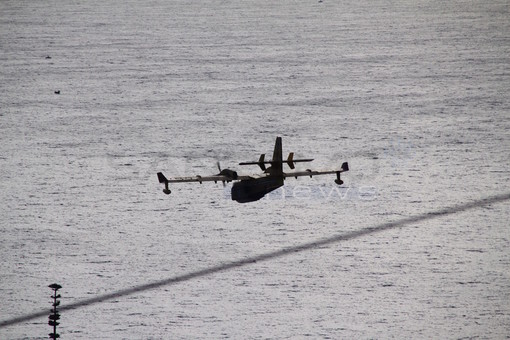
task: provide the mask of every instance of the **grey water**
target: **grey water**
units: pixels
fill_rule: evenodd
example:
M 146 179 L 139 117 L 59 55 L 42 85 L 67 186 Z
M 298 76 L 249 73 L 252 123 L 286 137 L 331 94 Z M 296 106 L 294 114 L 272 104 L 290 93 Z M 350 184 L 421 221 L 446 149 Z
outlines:
M 510 191 L 510 23 L 508 1 L 230 1 L 7 1 L 0 1 L 0 321 L 51 307 L 49 283 L 61 283 L 62 304 L 69 303 L 335 235 L 345 233 Z M 510 335 L 510 208 L 504 202 L 331 245 L 62 313 L 59 334 L 66 339 L 330 338 L 459 338 L 504 339 Z M 343 175 L 344 186 L 333 184 L 334 176 L 288 179 L 285 186 L 257 202 L 242 205 L 230 200 L 229 187 L 214 183 L 174 185 L 170 196 L 163 195 L 155 173 L 161 170 L 168 176 L 217 174 L 216 163 L 244 174 L 259 173 L 258 167 L 238 167 L 237 162 L 257 160 L 261 153 L 271 154 L 276 136 L 283 136 L 283 151 L 315 160 L 298 168 L 331 169 L 348 160 L 351 170 Z M 45 318 L 1 328 L 1 339 L 43 339 L 51 330 Z

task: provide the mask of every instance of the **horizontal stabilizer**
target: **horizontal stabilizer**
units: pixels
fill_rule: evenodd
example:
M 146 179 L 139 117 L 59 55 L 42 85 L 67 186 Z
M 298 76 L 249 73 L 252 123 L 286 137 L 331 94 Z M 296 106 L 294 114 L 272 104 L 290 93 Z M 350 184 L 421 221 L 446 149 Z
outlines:
M 293 157 L 294 153 L 292 152 L 290 152 L 287 160 L 287 163 L 290 168 L 290 169 L 294 169 L 295 167 L 293 161 Z
M 265 154 L 261 154 L 259 158 L 259 160 L 258 164 L 262 171 L 265 171 L 266 169 L 265 163 L 264 162 L 265 158 Z
M 276 164 L 289 163 L 289 161 L 288 160 L 282 161 L 274 161 L 270 160 L 272 161 L 267 161 L 259 162 L 261 161 L 243 162 L 239 163 L 239 165 L 252 165 L 271 164 Z M 310 162 L 314 160 L 312 159 L 292 159 L 291 163 L 306 162 Z
M 293 159 L 294 153 L 292 152 L 290 152 L 286 162 L 290 169 L 294 169 L 295 167 L 294 163 L 301 162 L 310 162 L 314 160 L 312 159 Z
M 276 163 L 278 162 L 267 161 L 261 162 L 255 161 L 251 161 L 253 162 L 242 162 L 238 164 L 241 165 L 252 165 L 267 164 L 271 164 Z M 280 161 L 279 163 L 281 163 Z

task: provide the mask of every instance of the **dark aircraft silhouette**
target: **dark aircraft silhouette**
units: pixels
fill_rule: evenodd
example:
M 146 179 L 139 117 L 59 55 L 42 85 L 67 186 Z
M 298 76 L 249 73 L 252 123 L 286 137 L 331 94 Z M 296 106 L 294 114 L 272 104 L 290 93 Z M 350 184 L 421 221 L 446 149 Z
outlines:
M 171 193 L 168 186 L 169 183 L 192 182 L 197 182 L 201 183 L 206 181 L 223 182 L 237 181 L 233 185 L 231 191 L 232 200 L 242 203 L 252 202 L 260 199 L 270 192 L 284 185 L 284 180 L 289 177 L 309 176 L 310 178 L 317 175 L 336 174 L 336 178 L 335 183 L 339 185 L 344 184 L 340 178 L 340 174 L 349 170 L 348 163 L 344 162 L 339 170 L 315 171 L 308 169 L 304 171 L 288 172 L 290 173 L 283 172 L 283 164 L 286 163 L 291 169 L 295 168 L 294 164 L 300 162 L 310 162 L 314 159 L 293 159 L 294 153 L 290 152 L 286 161 L 282 159 L 282 138 L 277 136 L 272 159 L 269 161 L 265 161 L 265 154 L 261 154 L 258 161 L 238 163 L 241 165 L 258 165 L 264 173 L 251 175 L 238 175 L 236 171 L 228 169 L 221 170 L 218 162 L 218 167 L 220 171 L 217 175 L 207 176 L 179 177 L 167 179 L 161 171 L 157 173 L 159 182 L 165 185 L 163 191 L 166 195 Z M 270 165 L 266 169 L 266 164 Z

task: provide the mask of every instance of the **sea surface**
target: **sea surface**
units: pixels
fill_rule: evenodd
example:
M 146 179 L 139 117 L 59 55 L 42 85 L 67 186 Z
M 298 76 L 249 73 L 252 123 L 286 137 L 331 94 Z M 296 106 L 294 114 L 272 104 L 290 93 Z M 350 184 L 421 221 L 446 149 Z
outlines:
M 508 0 L 410 1 L 290 1 L 165 0 L 129 1 L 2 0 L 0 10 L 0 321 L 51 308 L 49 283 L 60 283 L 63 305 L 337 235 L 341 235 L 510 191 L 510 9 Z M 509 339 L 510 328 L 510 204 L 506 201 L 354 238 L 178 283 L 63 312 L 58 329 L 62 339 L 431 339 Z M 172 195 L 163 195 L 155 173 L 162 171 L 168 176 L 217 174 L 216 163 L 244 174 L 261 172 L 257 166 L 240 167 L 238 162 L 257 160 L 262 152 L 270 158 L 277 135 L 283 137 L 283 152 L 315 160 L 297 168 L 331 169 L 348 160 L 351 171 L 341 175 L 346 184 L 336 187 L 334 175 L 286 180 L 285 186 L 257 202 L 242 205 L 230 199 L 231 184 L 193 183 L 171 185 Z M 51 330 L 45 317 L 0 328 L 1 339 L 44 339 Z

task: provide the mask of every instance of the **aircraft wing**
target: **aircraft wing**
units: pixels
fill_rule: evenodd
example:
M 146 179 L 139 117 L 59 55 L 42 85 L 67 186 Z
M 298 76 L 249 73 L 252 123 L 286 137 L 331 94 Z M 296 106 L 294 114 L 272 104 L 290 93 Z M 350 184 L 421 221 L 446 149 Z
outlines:
M 212 182 L 210 181 L 219 182 L 230 182 L 233 180 L 242 180 L 254 178 L 250 176 L 237 176 L 234 178 L 230 176 L 222 175 L 202 176 L 198 175 L 194 176 L 178 177 L 169 178 L 167 179 L 162 173 L 158 173 L 158 178 L 160 183 L 172 183 L 195 182 L 200 182 L 198 183 L 207 182 Z
M 192 182 L 205 182 L 212 181 L 216 182 L 220 181 L 225 182 L 229 182 L 233 179 L 223 175 L 204 176 L 196 175 L 198 176 L 177 177 L 167 179 L 167 182 L 170 183 Z
M 307 176 L 311 177 L 319 175 L 333 174 L 337 174 L 339 180 L 339 174 L 343 172 L 349 171 L 348 163 L 344 162 L 341 167 L 341 169 L 335 170 L 318 171 L 310 170 L 301 171 L 293 172 L 288 172 L 283 174 L 284 178 L 294 177 L 296 178 L 302 176 Z

